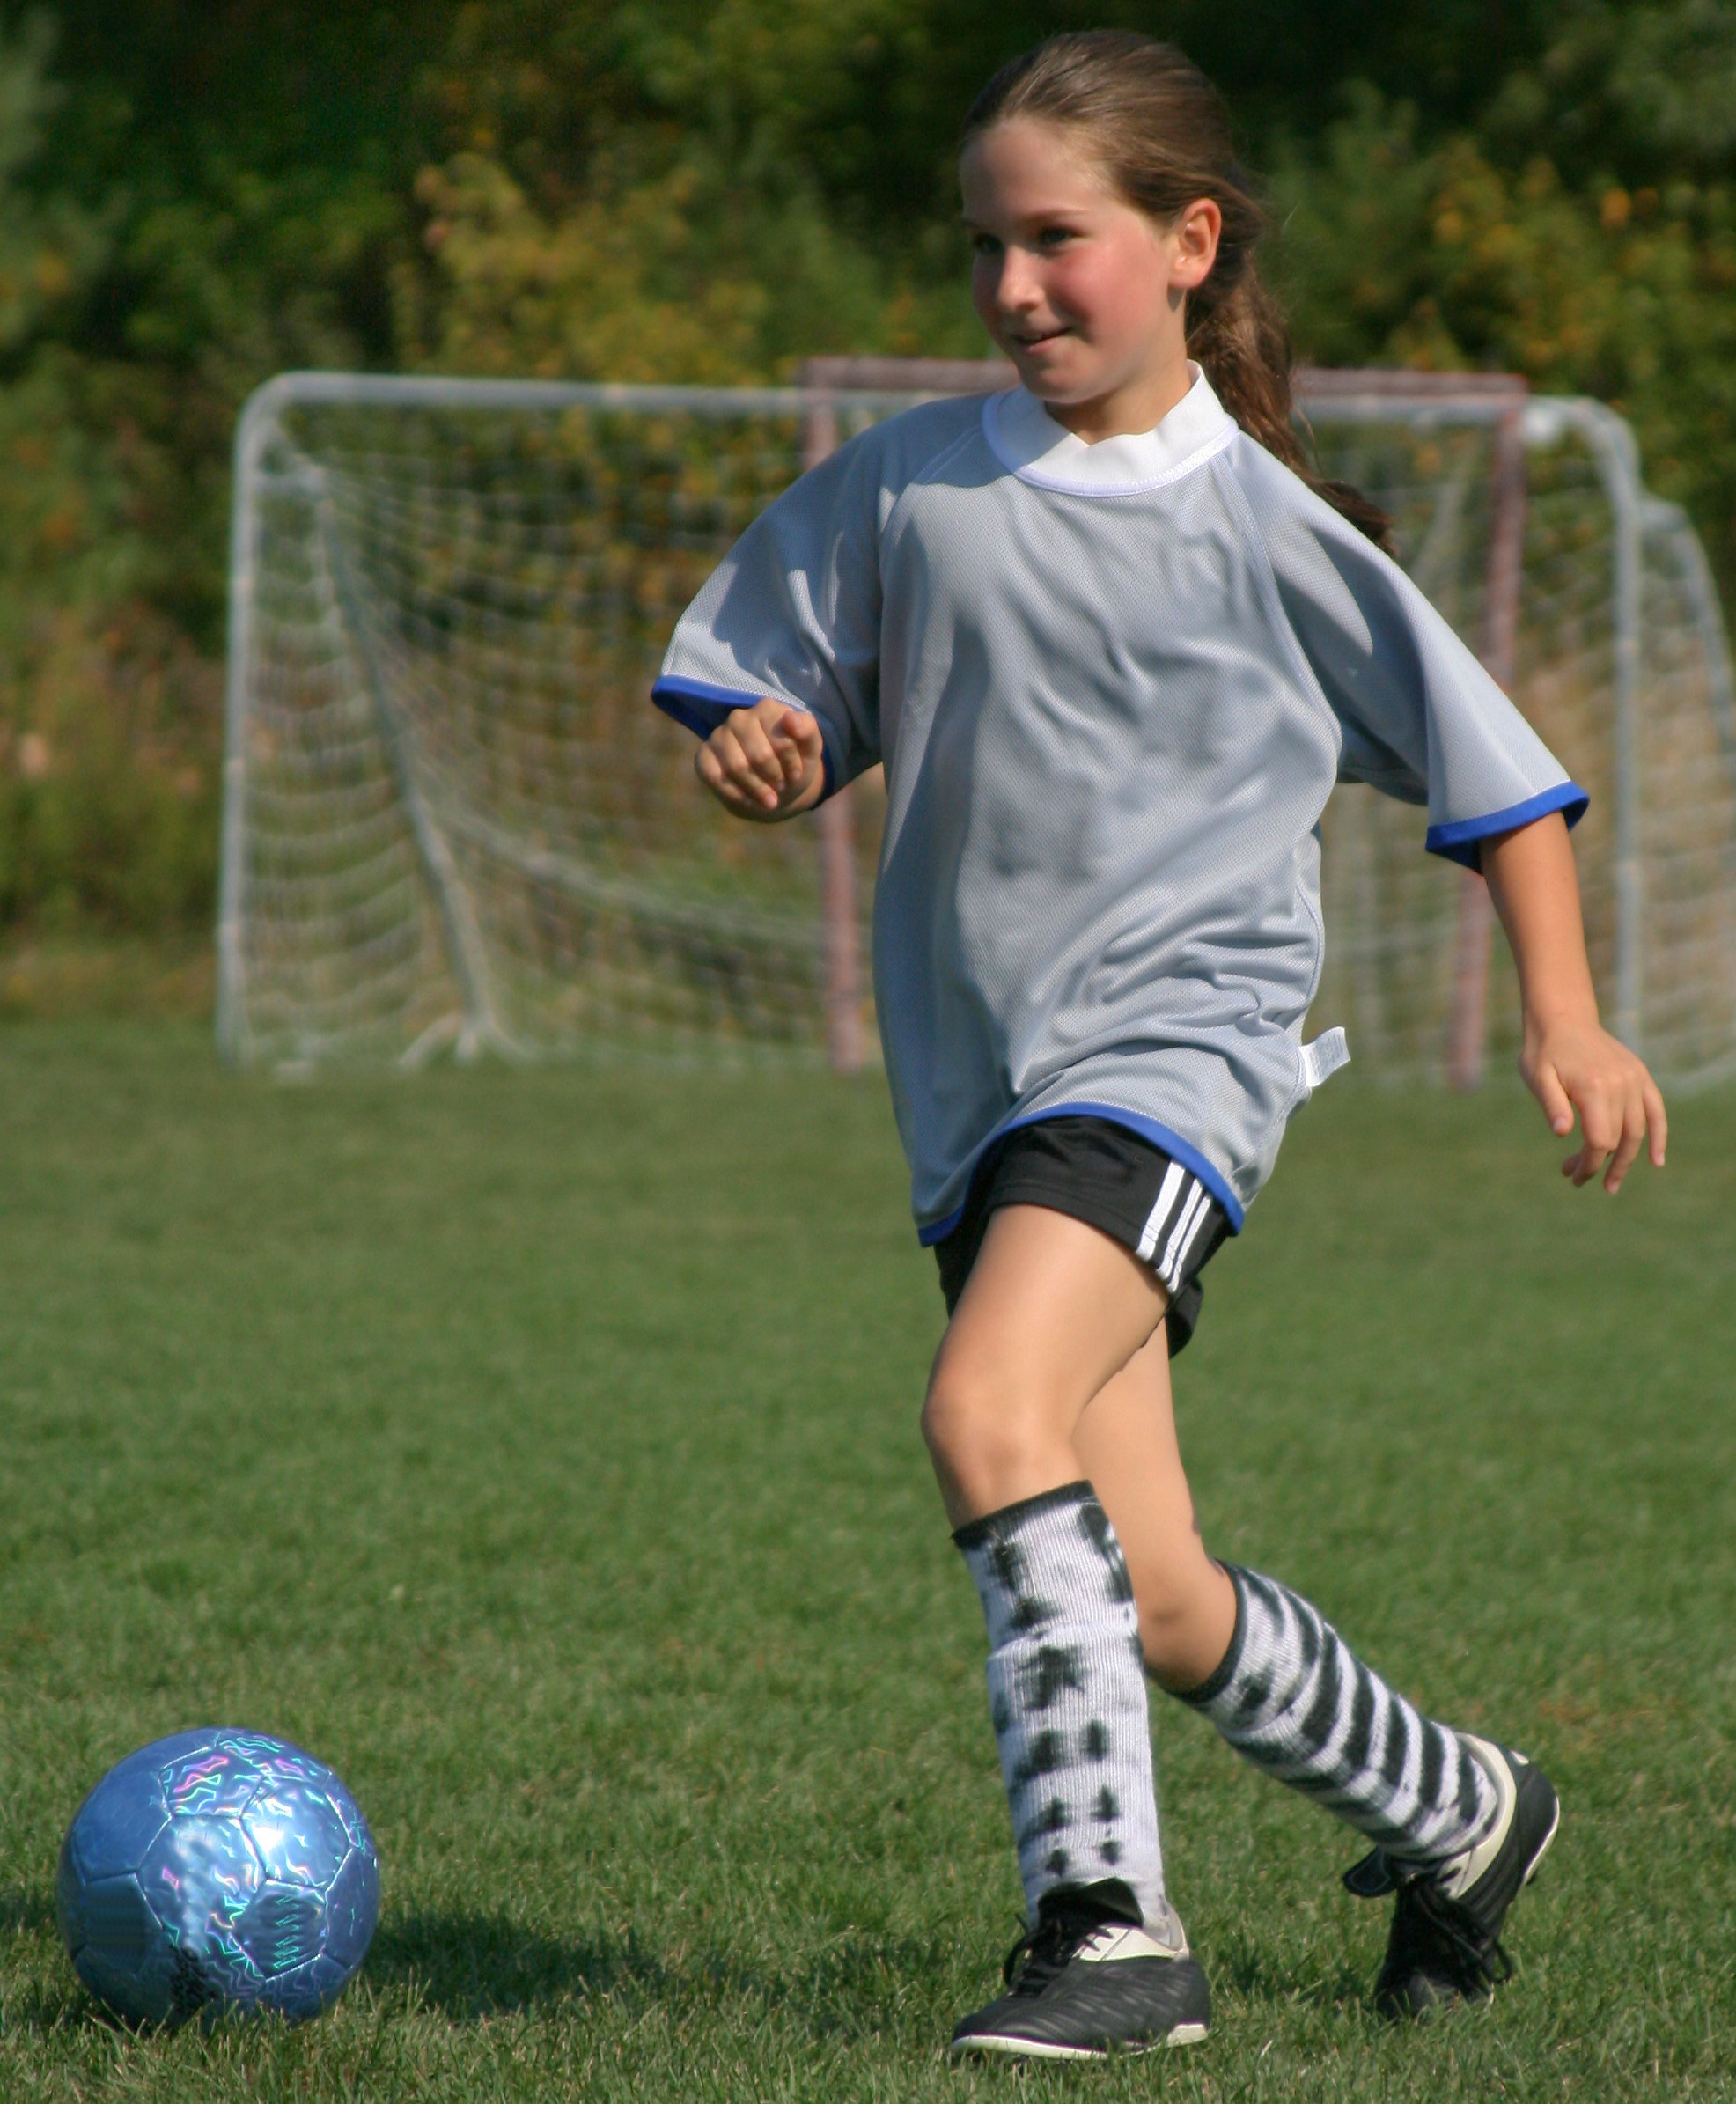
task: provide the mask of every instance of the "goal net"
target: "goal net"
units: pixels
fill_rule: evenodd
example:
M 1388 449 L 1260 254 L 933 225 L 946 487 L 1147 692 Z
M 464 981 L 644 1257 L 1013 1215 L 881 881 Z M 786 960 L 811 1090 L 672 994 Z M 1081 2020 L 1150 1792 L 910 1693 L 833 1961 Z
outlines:
M 731 821 L 692 781 L 692 739 L 649 706 L 648 691 L 673 622 L 737 534 L 800 470 L 854 431 L 923 397 L 1004 385 L 1000 367 L 928 362 L 813 360 L 798 389 L 704 390 L 311 374 L 282 375 L 253 397 L 238 433 L 217 1024 L 230 1058 L 278 1066 L 495 1049 L 508 1056 L 860 1061 L 872 1037 L 861 929 L 872 905 L 879 791 L 872 776 L 812 817 L 769 829 Z M 1599 989 L 1615 1026 L 1678 1081 L 1736 1069 L 1736 714 L 1721 619 L 1699 545 L 1681 513 L 1644 494 L 1625 425 L 1595 403 L 1534 399 L 1500 378 L 1307 373 L 1298 393 L 1326 471 L 1358 482 L 1394 513 L 1405 562 L 1594 798 L 1577 839 Z M 1422 815 L 1350 788 L 1335 793 L 1325 820 L 1328 964 L 1315 1020 L 1347 1024 L 1359 1063 L 1380 1074 L 1470 1079 L 1516 1027 L 1504 974 L 1490 972 L 1490 921 L 1480 881 L 1421 853 Z

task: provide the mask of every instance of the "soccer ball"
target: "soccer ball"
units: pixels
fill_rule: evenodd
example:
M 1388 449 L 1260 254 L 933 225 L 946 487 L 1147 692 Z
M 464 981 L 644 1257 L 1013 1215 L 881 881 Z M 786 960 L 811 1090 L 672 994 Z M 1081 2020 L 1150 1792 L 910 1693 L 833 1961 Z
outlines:
M 176 1734 L 143 1747 L 110 1769 L 81 1805 L 61 1846 L 56 1891 L 59 1927 L 77 1973 L 88 1990 L 124 2021 L 174 2026 L 200 2012 L 272 2012 L 294 2023 L 327 2009 L 361 1964 L 378 1920 L 379 1865 L 369 1829 L 349 1792 L 331 1769 L 286 1741 L 244 1731 L 211 1727 Z

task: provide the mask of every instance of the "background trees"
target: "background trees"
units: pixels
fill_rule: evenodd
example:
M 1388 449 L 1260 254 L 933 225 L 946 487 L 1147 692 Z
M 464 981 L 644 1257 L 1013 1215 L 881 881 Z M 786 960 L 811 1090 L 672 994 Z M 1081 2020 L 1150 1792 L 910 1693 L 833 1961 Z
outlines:
M 1513 367 L 1541 387 L 1598 393 L 1637 419 L 1652 482 L 1692 507 L 1726 577 L 1736 562 L 1736 0 L 63 0 L 53 11 L 0 7 L 0 930 L 196 926 L 210 907 L 229 438 L 239 401 L 274 369 L 311 364 L 717 380 L 782 375 L 812 350 L 977 351 L 952 221 L 951 143 L 961 109 L 995 63 L 1054 28 L 1109 21 L 1173 37 L 1219 80 L 1273 192 L 1299 349 L 1326 361 Z

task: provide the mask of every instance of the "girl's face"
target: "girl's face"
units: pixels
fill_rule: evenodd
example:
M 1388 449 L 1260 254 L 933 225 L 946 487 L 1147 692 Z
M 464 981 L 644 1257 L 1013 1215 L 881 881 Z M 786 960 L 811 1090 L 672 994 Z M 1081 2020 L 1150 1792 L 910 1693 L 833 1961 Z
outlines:
M 1026 385 L 1060 421 L 1088 441 L 1121 431 L 1150 430 L 1188 389 L 1183 315 L 1187 293 L 1203 282 L 1215 260 L 1222 213 L 1210 199 L 1197 200 L 1165 229 L 1117 195 L 1092 162 L 1079 135 L 1039 119 L 1015 116 L 971 139 L 960 161 L 965 224 L 975 250 L 971 287 L 977 313 Z

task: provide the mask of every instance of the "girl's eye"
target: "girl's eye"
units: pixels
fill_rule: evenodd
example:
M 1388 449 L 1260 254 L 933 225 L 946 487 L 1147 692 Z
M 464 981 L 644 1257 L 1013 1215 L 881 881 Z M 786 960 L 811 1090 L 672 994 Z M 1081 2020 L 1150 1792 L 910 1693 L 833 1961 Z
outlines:
M 996 238 L 989 234 L 979 232 L 970 236 L 970 245 L 974 254 L 982 257 L 999 253 L 1002 245 Z
M 1076 230 L 1069 227 L 1045 227 L 1039 235 L 1039 242 L 1041 248 L 1052 250 L 1064 245 L 1076 238 Z

